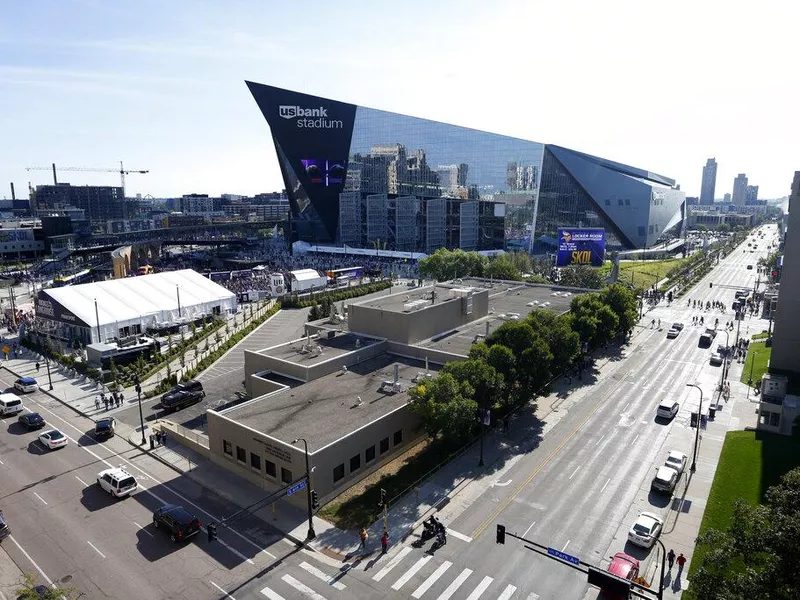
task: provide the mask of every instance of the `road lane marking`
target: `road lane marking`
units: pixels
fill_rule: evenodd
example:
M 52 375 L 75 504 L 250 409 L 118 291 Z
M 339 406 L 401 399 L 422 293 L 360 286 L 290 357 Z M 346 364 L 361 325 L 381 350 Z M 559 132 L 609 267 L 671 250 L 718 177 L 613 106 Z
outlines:
M 624 414 L 628 409 L 630 405 L 630 402 L 628 402 L 623 409 L 622 413 Z
M 573 472 L 568 479 L 571 480 L 579 470 L 582 467 L 578 466 Z
M 299 566 L 322 581 L 338 590 L 342 590 L 346 588 L 346 585 L 336 581 L 333 577 L 329 577 L 326 573 L 304 561 L 299 564 Z
M 225 594 L 225 598 L 229 598 L 232 600 L 236 600 L 233 596 L 229 594 L 222 588 L 212 581 L 209 581 L 209 583 L 222 593 Z
M 137 526 L 139 529 L 141 531 L 146 534 L 152 538 L 153 536 L 153 534 L 152 534 L 146 530 L 146 529 L 136 522 L 134 520 L 133 524 Z
M 531 593 L 527 598 L 527 600 L 539 600 L 539 595 L 534 593 Z
M 459 575 L 438 598 L 438 600 L 448 600 L 459 588 L 464 582 L 473 572 L 471 569 L 465 568 Z
M 525 531 L 521 537 L 524 538 L 525 538 L 527 534 L 532 528 L 535 524 L 536 523 L 535 521 L 531 523 L 531 524 Z
M 27 552 L 16 540 L 13 535 L 9 535 L 8 537 L 18 548 L 29 561 L 36 569 L 48 584 L 50 587 L 54 587 L 53 581 L 48 577 L 42 569 L 31 557 Z
M 513 595 L 517 588 L 513 585 L 509 584 L 504 590 L 502 594 L 498 598 L 498 600 L 508 600 Z
M 412 594 L 412 597 L 417 599 L 421 598 L 444 573 L 445 573 L 453 563 L 446 561 L 438 567 Z
M 3 465 L 4 464 L 3 461 L 0 460 L 0 465 Z
M 494 579 L 489 576 L 485 576 L 481 582 L 470 595 L 466 600 L 478 600 L 483 593 L 488 587 Z
M 76 475 L 75 477 L 84 487 L 88 487 L 88 484 L 82 480 Z
M 312 589 L 306 586 L 290 575 L 287 574 L 282 577 L 282 580 L 304 595 L 314 600 L 326 600 L 325 597 L 317 593 Z
M 38 493 L 34 492 L 33 493 L 43 504 L 48 505 L 48 504 Z
M 512 479 L 510 479 L 502 483 L 498 482 L 493 482 L 490 487 L 505 487 L 511 484 L 512 483 Z
M 271 600 L 285 600 L 283 597 L 268 587 L 266 587 L 261 590 L 261 594 L 265 596 Z
M 562 549 L 561 552 L 566 552 L 566 548 L 567 548 L 571 540 L 568 540 Z
M 103 444 L 103 443 L 96 444 L 103 448 L 117 458 L 148 477 L 157 485 L 161 485 L 183 501 L 192 506 L 215 521 L 221 520 L 193 502 L 166 484 L 161 482 L 122 455 Z M 84 433 L 74 425 L 52 411 L 39 401 L 29 400 L 33 404 L 39 406 L 41 411 L 45 411 L 82 435 Z M 250 545 L 273 559 L 278 558 L 233 528 L 228 527 L 227 529 Z M 116 468 L 120 466 L 112 464 L 108 459 L 104 459 L 88 448 L 80 445 L 72 438 L 64 434 L 69 439 L 79 448 L 87 452 L 96 459 L 110 468 Z M 221 540 L 217 540 L 224 546 L 251 564 L 255 564 L 252 560 L 246 557 Z M 145 487 L 140 485 L 142 490 L 164 504 L 169 503 Z M 0 377 L 0 382 L 7 383 Z
M 380 581 L 388 574 L 401 562 L 404 557 L 412 551 L 411 547 L 406 546 L 395 556 L 390 560 L 388 564 L 375 575 L 373 577 L 373 581 Z
M 598 441 L 595 445 L 595 447 L 600 444 L 605 437 L 605 433 Z
M 434 557 L 429 554 L 421 558 L 404 573 L 391 587 L 395 590 L 399 590 L 423 567 Z
M 466 535 L 454 530 L 447 528 L 446 529 L 447 533 L 458 539 L 459 539 L 468 543 L 472 541 L 472 538 Z
M 106 557 L 97 547 L 93 545 L 91 541 L 87 541 L 87 542 L 101 557 L 105 559 Z
M 635 445 L 636 442 L 640 436 L 641 435 L 637 434 L 632 443 L 631 446 Z
M 609 478 L 601 490 L 601 493 L 605 490 L 610 481 L 610 478 Z

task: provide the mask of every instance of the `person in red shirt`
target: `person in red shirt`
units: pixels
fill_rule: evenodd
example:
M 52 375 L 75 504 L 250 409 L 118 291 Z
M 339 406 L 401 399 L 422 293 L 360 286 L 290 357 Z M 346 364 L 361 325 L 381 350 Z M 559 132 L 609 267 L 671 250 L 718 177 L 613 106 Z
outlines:
M 682 571 L 687 560 L 683 553 L 680 553 L 676 560 L 676 561 L 678 565 L 678 573 L 679 575 Z

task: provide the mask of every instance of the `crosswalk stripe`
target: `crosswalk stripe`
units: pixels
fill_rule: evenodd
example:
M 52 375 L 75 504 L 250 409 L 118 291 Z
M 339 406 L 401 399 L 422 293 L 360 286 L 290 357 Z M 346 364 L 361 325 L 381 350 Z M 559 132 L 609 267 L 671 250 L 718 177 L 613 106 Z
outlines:
M 299 566 L 316 577 L 338 590 L 344 590 L 346 586 L 333 578 L 328 576 L 326 573 L 304 561 L 299 564 Z
M 438 600 L 448 600 L 459 588 L 464 582 L 473 572 L 471 569 L 465 568 L 443 593 L 439 596 Z
M 527 600 L 539 600 L 539 595 L 534 593 L 530 593 L 528 597 L 527 596 Z
M 449 568 L 453 563 L 446 561 L 437 568 L 435 572 L 428 577 L 412 594 L 412 597 L 420 599 L 430 588 Z
M 429 561 L 434 557 L 432 555 L 428 555 L 421 558 L 392 585 L 392 589 L 399 590 L 406 583 Z
M 314 600 L 327 600 L 323 596 L 317 593 L 312 589 L 306 586 L 298 580 L 287 574 L 280 578 L 288 584 L 304 595 Z
M 261 594 L 265 596 L 271 600 L 285 600 L 284 598 L 274 591 L 268 587 L 266 587 L 261 590 Z
M 404 557 L 412 551 L 411 547 L 406 546 L 395 556 L 391 559 L 387 565 L 376 574 L 373 578 L 374 581 L 380 581 L 395 568 Z
M 470 595 L 466 600 L 478 600 L 483 593 L 493 580 L 493 578 L 489 576 L 485 576 L 481 582 Z
M 513 595 L 517 588 L 514 586 L 509 584 L 498 598 L 498 600 L 508 600 Z
M 454 530 L 448 528 L 447 530 L 446 530 L 448 534 L 456 538 L 466 542 L 468 543 L 472 541 L 471 537 Z

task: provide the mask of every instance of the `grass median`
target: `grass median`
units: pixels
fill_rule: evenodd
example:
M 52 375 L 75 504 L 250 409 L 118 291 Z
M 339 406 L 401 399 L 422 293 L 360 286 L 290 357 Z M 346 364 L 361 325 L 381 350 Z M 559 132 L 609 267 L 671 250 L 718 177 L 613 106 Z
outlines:
M 701 534 L 710 529 L 725 531 L 729 526 L 733 511 L 733 501 L 740 497 L 753 506 L 761 502 L 768 488 L 779 483 L 782 476 L 790 470 L 800 465 L 800 438 L 785 436 L 759 431 L 732 431 L 727 434 L 701 524 L 700 529 Z M 704 546 L 697 546 L 693 554 L 689 575 L 690 581 L 695 570 L 699 565 L 705 552 Z
M 749 345 L 748 351 L 740 379 L 741 382 L 747 384 L 752 378 L 752 385 L 756 385 L 767 371 L 772 349 L 771 347 L 766 347 L 766 342 L 758 342 L 752 341 Z

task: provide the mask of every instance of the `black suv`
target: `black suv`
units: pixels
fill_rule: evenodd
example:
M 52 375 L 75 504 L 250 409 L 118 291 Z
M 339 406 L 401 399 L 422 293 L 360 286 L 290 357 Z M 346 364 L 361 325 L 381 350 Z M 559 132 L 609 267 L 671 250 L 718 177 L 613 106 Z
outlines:
M 205 395 L 201 381 L 190 380 L 179 384 L 174 387 L 168 392 L 162 396 L 161 403 L 162 409 L 170 411 L 178 410 L 201 400 Z
M 153 516 L 153 524 L 155 528 L 164 527 L 170 534 L 172 542 L 177 542 L 185 540 L 200 532 L 201 524 L 197 518 L 183 507 L 178 505 L 167 504 L 155 510 Z
M 96 422 L 94 435 L 96 439 L 106 439 L 114 436 L 115 430 L 115 419 L 112 417 L 107 417 L 98 420 Z
M 29 431 L 43 428 L 45 424 L 45 420 L 41 416 L 39 413 L 27 413 L 29 414 L 24 414 L 18 417 L 18 422 Z

